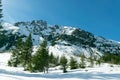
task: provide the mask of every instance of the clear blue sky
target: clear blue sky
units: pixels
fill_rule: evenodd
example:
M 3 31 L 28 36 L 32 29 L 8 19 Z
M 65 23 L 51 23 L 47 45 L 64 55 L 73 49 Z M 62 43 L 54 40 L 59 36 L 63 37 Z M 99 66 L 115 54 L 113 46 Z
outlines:
M 95 34 L 95 35 L 102 36 L 106 38 L 115 40 L 120 41 L 120 0 L 3 0 L 3 7 L 4 11 L 3 12 L 4 16 L 4 20 L 8 21 L 9 22 L 24 21 L 37 20 L 41 19 L 45 20 L 50 24 L 67 25 L 72 26 L 79 27 L 82 29 L 86 30 Z

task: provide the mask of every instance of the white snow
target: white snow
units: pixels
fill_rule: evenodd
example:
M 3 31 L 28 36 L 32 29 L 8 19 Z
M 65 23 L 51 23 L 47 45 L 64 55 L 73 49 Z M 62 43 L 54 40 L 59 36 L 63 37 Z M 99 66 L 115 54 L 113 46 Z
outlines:
M 24 27 L 26 26 L 20 26 L 19 32 L 23 35 L 24 35 L 28 36 L 30 32 L 27 30 L 28 29 Z
M 71 35 L 72 33 L 76 28 L 75 28 L 68 26 L 64 26 L 63 33 L 68 34 L 66 35 Z
M 119 80 L 120 78 L 120 65 L 113 65 L 113 67 L 109 67 L 112 65 L 110 64 L 105 63 L 100 66 L 101 67 L 96 66 L 93 68 L 78 69 L 72 70 L 68 69 L 68 72 L 66 73 L 62 73 L 62 70 L 59 69 L 59 67 L 54 68 L 50 68 L 49 71 L 48 75 L 46 72 L 46 74 L 42 73 L 32 73 L 25 71 L 23 71 L 23 68 L 19 67 L 20 68 L 9 67 L 7 66 L 7 62 L 10 57 L 10 53 L 6 53 L 8 52 L 4 53 L 0 53 L 0 80 Z
M 6 30 L 12 31 L 13 34 L 17 32 L 18 32 L 19 28 L 15 26 L 12 25 L 12 24 L 5 22 L 2 24 L 5 31 Z
M 89 48 L 87 48 L 85 49 L 79 46 L 72 45 L 70 46 L 66 46 L 62 44 L 69 44 L 67 42 L 63 41 L 64 42 L 59 42 L 61 43 L 54 45 L 56 46 L 49 46 L 49 53 L 53 53 L 55 56 L 59 56 L 66 55 L 66 57 L 70 58 L 70 57 L 75 55 L 73 54 L 77 55 L 84 54 L 88 59 L 90 56 L 90 49 Z M 97 49 L 93 48 L 92 47 L 91 50 L 92 50 L 94 54 L 92 54 L 98 58 L 103 55 L 101 54 L 103 53 L 100 53 Z M 69 55 L 69 56 L 68 57 L 68 55 Z

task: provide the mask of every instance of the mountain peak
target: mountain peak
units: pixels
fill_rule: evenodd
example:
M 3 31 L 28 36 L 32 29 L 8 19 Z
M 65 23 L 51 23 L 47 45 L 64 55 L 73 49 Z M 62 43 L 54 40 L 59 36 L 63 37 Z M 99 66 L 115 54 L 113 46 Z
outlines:
M 120 42 L 118 42 L 111 40 L 106 39 L 102 37 L 97 36 L 91 33 L 81 29 L 68 26 L 50 25 L 48 25 L 46 21 L 40 20 L 32 20 L 34 21 L 22 22 L 18 22 L 12 25 L 13 24 L 5 23 L 3 24 L 4 30 L 8 31 L 12 31 L 10 32 L 14 35 L 9 36 L 10 39 L 12 39 L 12 43 L 11 45 L 11 41 L 7 41 L 1 48 L 6 46 L 6 48 L 9 43 L 9 49 L 13 47 L 15 43 L 14 42 L 21 36 L 23 36 L 23 39 L 27 39 L 26 38 L 31 32 L 32 36 L 33 44 L 35 46 L 39 46 L 44 38 L 46 38 L 49 44 L 48 47 L 51 54 L 51 52 L 58 55 L 65 54 L 75 55 L 79 55 L 83 53 L 88 57 L 92 53 L 94 53 L 94 56 L 100 56 L 104 53 L 115 53 L 119 54 L 120 52 Z M 10 34 L 6 34 L 7 37 Z M 13 38 L 14 36 L 14 40 Z

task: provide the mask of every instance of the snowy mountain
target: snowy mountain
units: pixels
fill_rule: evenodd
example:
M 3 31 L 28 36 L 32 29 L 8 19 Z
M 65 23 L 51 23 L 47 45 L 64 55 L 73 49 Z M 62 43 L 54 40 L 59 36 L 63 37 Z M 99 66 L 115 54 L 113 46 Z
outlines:
M 53 55 L 58 55 L 60 56 L 64 54 L 64 55 L 68 55 L 72 56 L 74 55 L 79 56 L 81 54 L 85 54 L 86 57 L 90 57 L 90 55 L 93 55 L 98 57 L 104 54 L 105 53 L 119 54 L 120 52 L 120 42 L 115 41 L 103 38 L 104 37 L 100 37 L 93 34 L 84 30 L 82 30 L 79 28 L 72 27 L 68 26 L 50 25 L 48 25 L 46 21 L 40 20 L 32 20 L 34 21 L 24 22 L 18 22 L 14 24 L 10 24 L 5 22 L 3 24 L 3 29 L 0 29 L 0 31 L 6 31 L 4 36 L 6 37 L 1 39 L 0 40 L 0 41 L 4 41 L 0 47 L 0 49 L 1 51 L 8 50 L 12 49 L 14 47 L 15 43 L 18 39 L 18 38 L 22 36 L 23 40 L 25 40 L 27 36 L 31 33 L 32 34 L 33 42 L 34 46 L 38 47 L 40 43 L 46 38 L 48 40 L 48 44 L 49 52 L 55 54 Z

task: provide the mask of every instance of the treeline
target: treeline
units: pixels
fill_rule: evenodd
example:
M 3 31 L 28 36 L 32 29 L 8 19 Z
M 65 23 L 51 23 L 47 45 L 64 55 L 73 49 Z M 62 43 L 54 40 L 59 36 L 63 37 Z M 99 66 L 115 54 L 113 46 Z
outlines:
M 102 62 L 108 63 L 120 65 L 120 55 L 118 54 L 113 54 L 115 53 L 112 54 L 108 53 L 104 53 L 104 55 L 100 58 L 104 61 Z
M 26 40 L 27 41 L 23 41 L 22 37 L 18 40 L 13 50 L 12 49 L 12 54 L 10 60 L 8 61 L 8 65 L 11 66 L 16 67 L 20 67 L 18 66 L 24 67 L 24 70 L 27 70 L 31 72 L 48 72 L 48 68 L 50 67 L 54 67 L 60 65 L 62 66 L 62 69 L 64 73 L 68 71 L 66 70 L 69 65 L 71 69 L 75 69 L 79 67 L 84 68 L 85 68 L 85 64 L 84 59 L 85 61 L 85 56 L 83 56 L 81 57 L 81 61 L 78 65 L 77 59 L 76 61 L 73 57 L 71 57 L 70 62 L 69 64 L 68 61 L 66 57 L 64 55 L 60 57 L 58 56 L 54 56 L 52 52 L 50 55 L 47 47 L 47 40 L 44 40 L 37 51 L 36 52 L 35 54 L 31 54 L 33 53 L 33 48 L 32 37 L 30 33 L 29 35 Z
M 55 57 L 52 52 L 49 56 L 47 46 L 47 42 L 45 39 L 42 43 L 39 48 L 36 52 L 35 54 L 31 54 L 33 53 L 33 49 L 32 38 L 31 34 L 27 37 L 26 41 L 23 41 L 22 38 L 19 39 L 16 44 L 13 50 L 12 49 L 12 54 L 10 60 L 8 61 L 8 65 L 11 66 L 16 67 L 20 67 L 18 66 L 24 67 L 24 70 L 27 70 L 31 72 L 48 72 L 48 68 L 51 67 L 53 67 L 61 64 L 62 66 L 63 64 L 64 69 L 66 69 L 66 67 L 67 59 L 66 59 L 63 57 L 62 56 L 60 60 L 59 57 Z M 65 71 L 66 73 L 66 70 L 64 70 Z
M 21 39 L 23 38 L 19 38 L 13 50 L 12 49 L 12 54 L 10 60 L 8 61 L 8 65 L 11 66 L 18 67 L 19 66 L 23 66 L 24 68 L 24 70 L 30 70 L 32 66 L 31 61 L 32 63 L 32 51 L 33 53 L 32 49 L 33 51 L 32 46 L 33 48 L 31 33 L 27 38 L 25 42 Z
M 37 71 L 44 72 L 48 70 L 49 57 L 47 47 L 46 49 L 47 45 L 47 43 L 48 42 L 44 41 L 43 42 L 40 46 L 40 47 L 36 53 L 35 54 L 31 54 L 33 53 L 33 47 L 32 38 L 31 34 L 27 37 L 26 41 L 23 41 L 22 38 L 19 39 L 16 44 L 14 49 L 12 50 L 12 54 L 10 60 L 8 61 L 8 65 L 11 66 L 16 67 L 20 66 L 24 67 L 24 70 L 27 70 L 31 72 L 35 72 Z
M 99 65 L 104 62 L 116 64 L 120 64 L 120 55 L 110 54 L 106 54 L 100 58 L 98 59 L 94 58 L 93 54 L 91 54 L 89 58 L 86 58 L 84 54 L 82 54 L 78 57 L 80 57 L 80 62 L 73 57 L 70 58 L 70 61 L 68 61 L 68 59 L 64 55 L 60 57 L 58 56 L 54 56 L 52 52 L 50 55 L 47 47 L 47 40 L 44 40 L 37 51 L 36 52 L 35 54 L 31 54 L 33 53 L 33 43 L 31 34 L 29 34 L 29 35 L 26 40 L 27 41 L 23 41 L 22 37 L 18 40 L 13 50 L 12 49 L 12 54 L 10 60 L 8 61 L 8 65 L 11 66 L 15 67 L 19 67 L 20 66 L 25 68 L 23 69 L 31 72 L 48 72 L 49 67 L 54 67 L 59 65 L 61 66 L 64 73 L 67 72 L 67 68 L 69 67 L 70 69 L 85 68 L 86 66 L 86 62 L 87 60 L 90 64 L 89 67 L 93 67 L 95 63 Z

